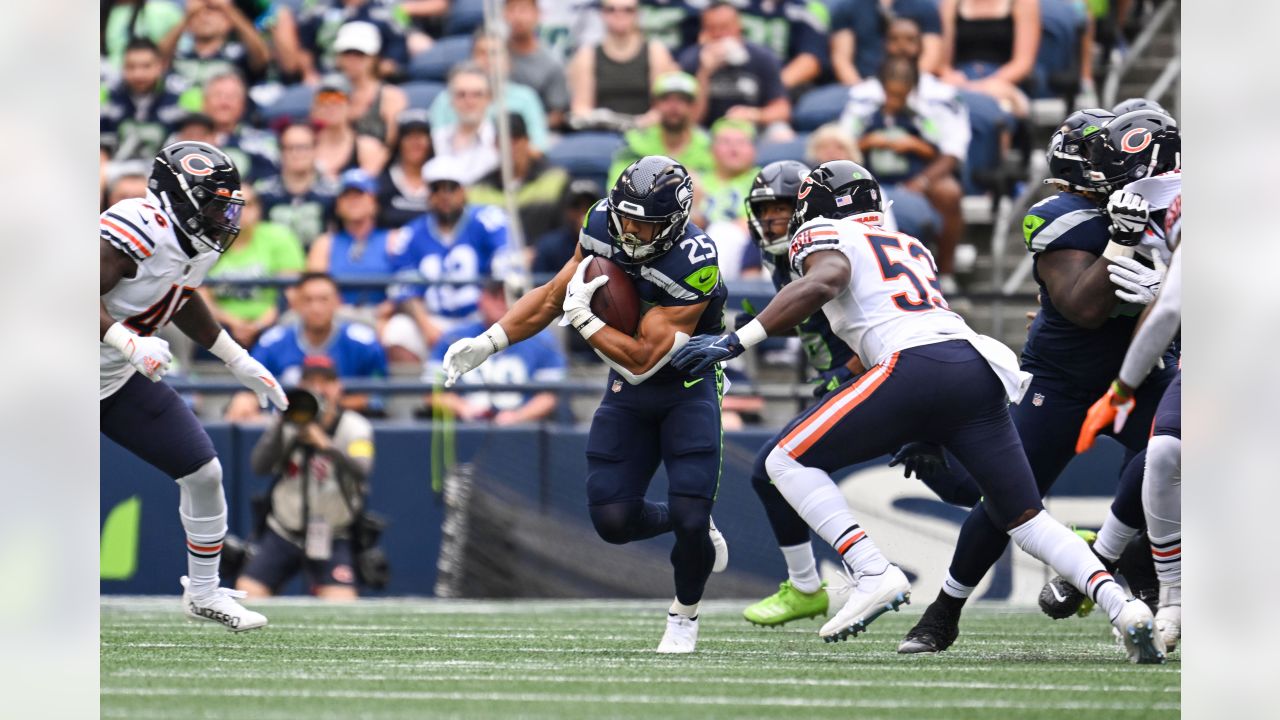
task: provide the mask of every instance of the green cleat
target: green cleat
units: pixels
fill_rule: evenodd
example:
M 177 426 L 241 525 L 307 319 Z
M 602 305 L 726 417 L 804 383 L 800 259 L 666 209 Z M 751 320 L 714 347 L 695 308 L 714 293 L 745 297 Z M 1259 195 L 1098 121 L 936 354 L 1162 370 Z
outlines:
M 788 579 L 780 584 L 778 592 L 751 605 L 744 610 L 743 617 L 752 624 L 763 626 L 780 626 L 792 620 L 811 618 L 827 613 L 829 601 L 825 580 L 819 590 L 813 593 L 805 593 L 797 590 Z

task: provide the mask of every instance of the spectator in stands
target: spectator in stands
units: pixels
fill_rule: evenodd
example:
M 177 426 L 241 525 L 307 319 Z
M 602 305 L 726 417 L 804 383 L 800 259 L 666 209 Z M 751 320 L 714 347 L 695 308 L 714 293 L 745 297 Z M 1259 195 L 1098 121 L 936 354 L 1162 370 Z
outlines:
M 305 247 L 310 247 L 316 238 L 326 230 L 332 216 L 338 191 L 338 184 L 324 177 L 317 169 L 316 132 L 309 123 L 291 123 L 280 132 L 281 173 L 263 180 L 255 185 L 261 197 L 264 216 L 271 222 L 289 228 Z
M 427 211 L 427 188 L 421 174 L 425 163 L 434 156 L 427 111 L 419 109 L 409 109 L 402 112 L 397 119 L 397 139 L 388 165 L 378 178 L 379 226 L 391 228 L 401 227 Z
M 204 90 L 204 112 L 213 120 L 217 146 L 227 153 L 236 165 L 243 180 L 251 183 L 277 173 L 278 149 L 274 136 L 267 132 L 248 125 L 246 121 L 247 95 L 245 82 L 237 73 L 226 73 L 209 78 Z
M 351 169 L 342 174 L 335 210 L 338 227 L 334 232 L 320 235 L 310 247 L 307 259 L 307 271 L 328 273 L 337 280 L 389 274 L 392 268 L 388 253 L 388 230 L 377 228 L 378 206 L 376 196 L 376 180 L 360 169 Z M 342 302 L 350 306 L 367 307 L 382 303 L 386 298 L 385 288 L 351 288 L 342 291 Z
M 385 377 L 388 372 L 386 356 L 372 328 L 361 323 L 341 321 L 336 317 L 341 303 L 336 280 L 324 273 L 305 273 L 293 288 L 290 299 L 298 319 L 286 324 L 278 324 L 263 333 L 250 353 L 268 369 L 285 386 L 297 384 L 301 378 L 303 365 L 308 356 L 323 355 L 332 360 L 339 377 L 350 378 Z M 264 416 L 254 393 L 242 392 L 234 395 L 226 411 L 226 420 L 236 422 L 259 420 Z M 364 412 L 375 399 L 366 394 L 347 394 L 341 402 L 343 407 Z
M 832 122 L 823 125 L 811 132 L 807 139 L 804 161 L 812 167 L 827 162 L 838 160 L 851 160 L 862 165 L 865 161 L 854 137 L 840 123 Z
M 566 362 L 552 331 L 547 329 L 522 342 L 510 346 L 494 354 L 484 364 L 460 376 L 454 392 L 433 393 L 427 400 L 463 421 L 487 420 L 502 426 L 546 420 L 556 410 L 557 398 L 554 392 L 484 391 L 461 392 L 466 385 L 487 383 L 498 384 L 520 384 L 530 382 L 556 382 L 564 379 Z M 498 281 L 485 282 L 478 298 L 479 320 L 457 326 L 444 335 L 434 348 L 426 377 L 433 382 L 444 378 L 443 361 L 446 350 L 454 341 L 482 333 L 505 314 L 508 306 L 503 284 Z
M 698 98 L 695 115 L 697 122 L 708 125 L 723 117 L 746 120 L 766 129 L 765 135 L 777 140 L 789 139 L 793 134 L 787 124 L 790 118 L 791 106 L 781 79 L 781 67 L 778 57 L 766 47 L 744 40 L 739 14 L 735 7 L 725 2 L 717 2 L 702 13 L 699 44 L 684 50 L 679 57 L 679 63 L 684 70 L 695 75 L 699 85 L 707 91 Z
M 886 191 L 901 206 L 904 224 L 911 226 L 911 219 L 906 217 L 912 207 L 918 206 L 917 198 L 902 198 L 902 192 L 923 196 L 938 215 L 941 223 L 936 232 L 938 250 L 935 254 L 943 284 L 952 288 L 954 251 L 963 233 L 961 202 L 963 191 L 957 176 L 967 157 L 971 136 L 968 112 L 954 88 L 930 74 L 920 73 L 906 96 L 905 104 L 930 130 L 928 135 L 938 148 L 938 154 L 917 173 L 903 182 L 896 195 Z M 872 117 L 886 102 L 886 89 L 880 78 L 870 78 L 850 89 L 850 99 L 842 117 L 845 126 L 855 137 L 863 131 Z M 922 44 L 918 26 L 908 18 L 897 18 L 890 25 L 886 42 L 886 66 L 891 60 L 900 59 L 918 66 Z
M 911 24 L 920 47 L 916 54 L 921 74 L 936 74 L 942 66 L 942 26 L 936 3 L 932 0 L 841 0 L 833 6 L 832 31 L 830 40 L 832 68 L 837 81 L 847 85 L 854 85 L 866 79 L 874 78 L 886 55 L 894 54 L 888 46 L 892 44 L 895 27 L 905 22 Z
M 504 15 L 508 31 L 507 48 L 510 55 L 510 76 L 513 81 L 529 86 L 536 91 L 546 111 L 548 125 L 552 128 L 560 128 L 564 125 L 569 107 L 569 96 L 564 67 L 561 60 L 541 44 L 538 34 L 539 11 L 535 0 L 505 0 Z
M 649 127 L 634 129 L 624 134 L 624 145 L 615 156 L 609 171 L 609 186 L 613 184 L 629 164 L 647 155 L 666 155 L 680 162 L 695 178 L 711 170 L 713 165 L 710 149 L 710 135 L 695 122 L 695 105 L 699 96 L 699 82 L 692 76 L 683 72 L 671 72 L 661 76 L 655 81 L 651 95 L 657 122 Z
M 648 39 L 639 24 L 639 0 L 603 0 L 599 9 L 604 19 L 605 34 L 598 44 L 580 46 L 567 67 L 571 91 L 571 124 L 577 127 L 622 127 L 628 124 L 650 125 L 657 120 L 647 101 L 647 91 L 660 74 L 678 69 L 668 49 L 656 40 Z
M 640 24 L 648 36 L 663 43 L 671 52 L 675 53 L 684 48 L 697 44 L 700 27 L 699 16 L 696 11 L 687 0 L 645 0 L 640 7 Z
M 178 5 L 168 0 L 108 0 L 101 5 L 100 20 L 100 52 L 108 68 L 120 69 L 128 46 L 136 39 L 145 39 L 157 44 L 167 35 L 172 28 L 183 21 L 183 11 Z
M 216 137 L 213 120 L 206 114 L 202 112 L 190 112 L 183 115 L 176 125 L 174 134 L 170 140 L 165 142 L 190 141 L 202 142 L 210 144 L 216 144 Z
M 451 0 L 400 0 L 398 7 L 408 20 L 409 27 L 406 33 L 406 43 L 409 57 L 413 57 L 430 49 L 436 40 L 443 36 L 446 23 L 451 12 Z
M 396 77 L 401 73 L 409 58 L 405 37 L 398 22 L 393 16 L 394 4 L 368 0 L 317 0 L 300 16 L 298 30 L 300 46 L 295 57 L 282 58 L 283 64 L 300 69 L 304 81 L 311 85 L 320 82 L 322 74 L 336 69 L 336 50 L 334 46 L 340 26 L 350 22 L 363 21 L 375 25 L 379 30 L 381 54 L 378 67 L 382 77 Z
M 380 138 L 359 134 L 350 116 L 350 87 L 343 75 L 327 75 L 313 99 L 310 118 L 317 131 L 316 148 L 318 169 L 325 178 L 335 180 L 347 170 L 358 168 L 372 175 L 380 173 L 387 159 L 387 149 Z
M 829 34 L 831 30 L 831 12 L 825 0 L 749 0 L 745 3 L 738 0 L 733 3 L 738 9 L 746 39 L 769 48 L 779 58 L 785 59 L 780 77 L 784 86 L 791 91 L 815 83 L 830 64 L 829 49 Z
M 212 78 L 232 72 L 238 74 L 247 85 L 264 77 L 270 61 L 270 51 L 252 22 L 233 0 L 187 0 L 185 15 L 181 23 L 173 27 L 159 44 L 160 53 L 175 75 L 183 79 L 190 86 L 206 85 Z
M 586 214 L 604 195 L 604 191 L 594 180 L 579 179 L 570 182 L 558 227 L 536 238 L 534 243 L 526 248 L 532 274 L 556 274 L 574 255 Z
M 543 43 L 562 63 L 567 63 L 577 48 L 598 44 L 605 33 L 604 24 L 598 0 L 537 0 L 540 18 L 539 31 Z
M 164 144 L 167 137 L 186 112 L 179 104 L 179 96 L 164 87 L 164 64 L 154 43 L 144 37 L 132 40 L 125 51 L 122 81 L 110 90 L 100 108 L 100 146 L 111 160 L 125 160 L 135 158 L 152 159 Z
M 762 264 L 758 250 L 750 240 L 744 215 L 744 203 L 757 173 L 755 145 L 755 126 L 745 121 L 723 118 L 712 127 L 712 153 L 714 160 L 713 170 L 702 175 L 695 189 L 695 220 L 716 243 L 721 277 L 730 280 L 758 275 Z
M 498 207 L 468 205 L 463 178 L 469 173 L 457 158 L 436 157 L 426 164 L 423 174 L 429 190 L 429 212 L 397 231 L 391 263 L 394 271 L 409 282 L 413 280 L 462 282 L 467 284 L 432 284 L 424 290 L 407 285 L 396 299 L 398 313 L 383 312 L 379 316 L 381 335 L 394 361 L 423 362 L 442 334 L 454 325 L 475 319 L 481 282 L 487 278 L 502 278 L 507 272 L 508 227 L 505 214 Z
M 107 208 L 125 199 L 134 198 L 144 198 L 147 193 L 151 164 L 140 159 L 113 163 L 108 167 L 107 188 Z
M 279 316 L 278 300 L 279 292 L 275 287 L 230 286 L 217 282 L 224 280 L 247 280 L 296 276 L 303 271 L 305 263 L 303 249 L 297 237 L 287 226 L 263 220 L 263 211 L 259 196 L 249 185 L 243 185 L 241 191 L 244 197 L 240 234 L 233 245 L 218 258 L 217 262 L 209 272 L 207 281 L 198 290 L 216 319 L 242 347 L 252 347 L 261 333 L 275 324 Z
M 560 216 L 570 178 L 563 168 L 552 166 L 542 155 L 532 148 L 522 117 L 512 112 L 508 118 L 511 143 L 511 159 L 513 185 L 509 188 L 504 185 L 501 169 L 496 168 L 467 190 L 467 201 L 476 205 L 504 206 L 504 194 L 507 189 L 514 191 L 523 239 L 536 239 L 554 227 Z
M 524 120 L 533 147 L 544 152 L 549 146 L 546 112 L 538 95 L 532 88 L 517 82 L 508 81 L 505 87 L 505 111 L 519 113 Z M 487 80 L 491 74 L 490 62 L 496 62 L 500 73 L 507 75 L 508 59 L 500 40 L 489 34 L 481 27 L 474 33 L 471 57 L 473 62 L 483 73 Z M 451 92 L 437 94 L 430 107 L 430 122 L 433 127 L 443 127 L 457 124 L 457 117 Z M 488 117 L 492 119 L 497 108 L 493 103 L 488 103 Z
M 336 65 L 350 85 L 349 110 L 356 134 L 377 138 L 389 147 L 394 145 L 396 137 L 396 118 L 408 105 L 407 95 L 398 87 L 382 82 L 378 71 L 381 43 L 378 27 L 366 21 L 353 21 L 340 27 L 332 49 L 337 54 Z
M 315 417 L 300 416 L 295 408 L 276 417 L 259 439 L 251 454 L 251 468 L 256 474 L 273 477 L 269 498 L 270 508 L 260 535 L 255 538 L 254 549 L 235 586 L 253 599 L 277 594 L 300 570 L 305 570 L 311 594 L 323 600 L 348 601 L 358 598 L 351 537 L 357 512 L 364 506 L 374 458 L 374 431 L 369 421 L 355 411 L 342 409 L 343 389 L 334 364 L 328 357 L 317 355 L 305 359 L 299 387 L 314 394 L 320 409 Z
M 454 67 L 449 73 L 448 92 L 457 121 L 446 125 L 432 124 L 432 143 L 437 157 L 459 160 L 457 166 L 464 169 L 461 184 L 470 185 L 498 166 L 496 126 L 488 116 L 492 98 L 488 75 L 474 63 L 468 62 Z
M 943 27 L 943 60 L 942 79 L 951 84 L 988 95 L 996 99 L 1005 111 L 1025 118 L 1029 110 L 1029 101 L 1019 86 L 1031 76 L 1037 55 L 1041 26 L 1038 0 L 941 0 L 939 9 Z

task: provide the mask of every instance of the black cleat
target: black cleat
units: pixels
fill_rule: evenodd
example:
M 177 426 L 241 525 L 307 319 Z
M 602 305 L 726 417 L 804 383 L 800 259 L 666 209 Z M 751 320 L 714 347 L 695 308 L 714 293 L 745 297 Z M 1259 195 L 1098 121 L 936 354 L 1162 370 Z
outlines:
M 1061 576 L 1055 576 L 1043 587 L 1038 599 L 1038 603 L 1041 610 L 1052 619 L 1063 619 L 1076 615 L 1087 597 Z
M 896 651 L 900 654 L 935 653 L 947 650 L 958 638 L 959 631 L 958 627 L 959 613 L 944 607 L 939 601 L 935 600 L 927 609 L 915 626 L 907 634 Z

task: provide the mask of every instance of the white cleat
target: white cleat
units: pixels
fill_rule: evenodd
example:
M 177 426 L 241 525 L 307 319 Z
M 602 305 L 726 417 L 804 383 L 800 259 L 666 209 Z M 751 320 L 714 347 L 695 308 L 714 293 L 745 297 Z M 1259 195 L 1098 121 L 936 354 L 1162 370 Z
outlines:
M 1165 662 L 1166 649 L 1164 641 L 1155 626 L 1155 620 L 1148 606 L 1141 600 L 1132 598 L 1125 603 L 1120 613 L 1112 623 L 1115 630 L 1119 633 L 1130 662 L 1137 664 L 1160 664 Z
M 1155 617 L 1156 628 L 1165 645 L 1166 654 L 1174 652 L 1180 639 L 1181 617 L 1181 605 L 1170 605 L 1158 608 Z
M 666 630 L 656 652 L 662 654 L 682 654 L 693 653 L 696 648 L 698 633 L 698 618 L 690 618 L 674 613 L 668 613 Z
M 245 597 L 246 593 L 228 588 L 219 587 L 210 592 L 197 596 L 192 595 L 187 590 L 189 582 L 188 576 L 182 576 L 180 582 L 184 589 L 182 600 L 184 611 L 188 618 L 220 623 L 232 632 L 241 632 L 266 626 L 269 622 L 264 615 L 245 608 L 235 600 Z
M 717 528 L 712 519 L 710 522 L 709 535 L 715 550 L 715 557 L 712 569 L 712 573 L 719 573 L 724 571 L 727 567 L 729 559 L 729 551 L 727 543 L 723 535 Z
M 837 642 L 865 631 L 869 624 L 884 613 L 897 610 L 903 604 L 909 603 L 911 585 L 905 575 L 896 565 L 890 564 L 885 571 L 877 575 L 855 574 L 852 580 L 852 590 L 843 607 L 818 632 L 825 642 Z

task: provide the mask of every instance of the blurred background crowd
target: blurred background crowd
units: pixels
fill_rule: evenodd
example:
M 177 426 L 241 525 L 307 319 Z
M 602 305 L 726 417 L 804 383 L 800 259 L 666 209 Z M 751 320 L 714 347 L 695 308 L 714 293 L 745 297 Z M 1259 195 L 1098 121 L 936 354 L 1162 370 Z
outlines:
M 716 241 L 733 308 L 754 295 L 760 307 L 772 292 L 746 228 L 743 198 L 760 166 L 780 158 L 816 163 L 845 157 L 865 164 L 885 186 L 895 227 L 923 239 L 936 255 L 944 290 L 975 327 L 1020 348 L 1021 312 L 1032 306 L 1026 269 L 1004 259 L 1006 240 L 1017 249 L 1021 209 L 1042 195 L 1043 147 L 1053 127 L 1070 111 L 1149 92 L 1176 113 L 1176 22 L 1168 0 L 312 0 L 102 0 L 101 185 L 103 206 L 144 194 L 152 156 L 170 140 L 201 140 L 222 147 L 239 166 L 247 194 L 242 233 L 200 290 L 230 333 L 287 384 L 298 382 L 307 356 L 326 355 L 344 381 L 384 378 L 429 386 L 449 342 L 479 332 L 503 313 L 512 295 L 557 271 L 572 254 L 583 218 L 628 163 L 646 154 L 666 154 L 682 162 L 695 177 L 695 221 Z M 500 424 L 588 419 L 568 395 L 552 391 L 567 380 L 598 381 L 602 368 L 578 337 L 553 330 L 509 349 L 463 379 L 483 388 L 457 394 L 426 391 L 383 393 L 367 382 L 342 403 L 367 415 L 409 418 L 439 414 Z M 768 344 L 733 371 L 744 386 L 802 379 L 803 357 L 795 340 Z M 247 422 L 264 420 L 252 396 L 210 392 L 189 394 L 202 417 Z M 727 426 L 771 421 L 765 394 L 742 393 L 726 399 Z M 215 381 L 221 365 L 173 335 L 181 367 L 189 379 Z

